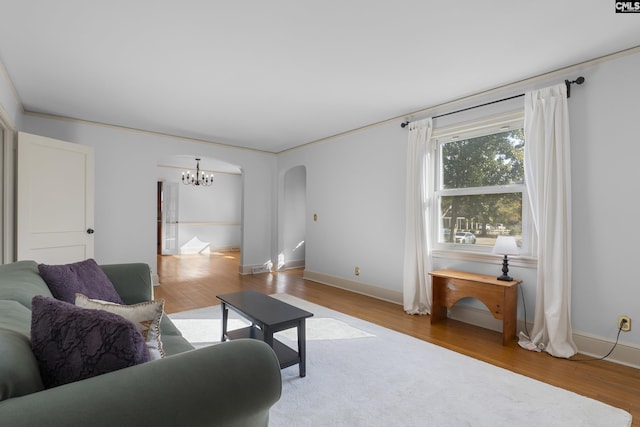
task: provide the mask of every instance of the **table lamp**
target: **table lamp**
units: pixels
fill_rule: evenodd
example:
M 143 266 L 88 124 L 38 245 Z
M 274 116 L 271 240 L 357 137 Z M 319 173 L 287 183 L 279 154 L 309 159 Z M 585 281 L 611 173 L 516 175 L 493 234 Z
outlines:
M 503 262 L 502 270 L 503 274 L 497 278 L 498 280 L 509 281 L 513 280 L 508 274 L 508 255 L 517 255 L 519 252 L 515 238 L 511 236 L 498 236 L 493 249 L 493 253 L 504 255 Z

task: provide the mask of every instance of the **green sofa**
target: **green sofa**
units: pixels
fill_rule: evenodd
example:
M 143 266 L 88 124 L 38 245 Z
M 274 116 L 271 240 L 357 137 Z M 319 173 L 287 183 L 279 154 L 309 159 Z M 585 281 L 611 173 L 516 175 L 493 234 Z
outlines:
M 281 375 L 277 358 L 270 347 L 258 340 L 235 340 L 195 350 L 181 335 L 169 318 L 164 315 L 161 324 L 161 337 L 167 357 L 83 380 L 44 390 L 36 359 L 30 347 L 31 301 L 34 295 L 52 296 L 34 261 L 21 261 L 0 266 L 0 426 L 119 426 L 268 426 L 269 408 L 281 397 Z M 101 266 L 127 305 L 152 300 L 153 289 L 148 265 L 133 263 Z

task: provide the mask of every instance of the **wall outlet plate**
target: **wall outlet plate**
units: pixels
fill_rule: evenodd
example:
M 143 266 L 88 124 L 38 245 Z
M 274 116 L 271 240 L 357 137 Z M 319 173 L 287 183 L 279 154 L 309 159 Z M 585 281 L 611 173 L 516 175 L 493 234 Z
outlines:
M 623 315 L 618 317 L 618 327 L 619 327 L 621 331 L 627 332 L 631 331 L 631 319 L 629 316 Z M 626 321 L 623 325 L 623 320 L 627 320 Z

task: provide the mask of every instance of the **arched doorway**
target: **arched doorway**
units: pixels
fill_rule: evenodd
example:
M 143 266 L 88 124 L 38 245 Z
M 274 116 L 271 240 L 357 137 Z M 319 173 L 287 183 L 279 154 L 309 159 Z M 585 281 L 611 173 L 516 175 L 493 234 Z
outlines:
M 180 155 L 159 160 L 157 169 L 158 181 L 157 209 L 158 235 L 158 253 L 164 255 L 206 254 L 217 251 L 241 250 L 242 220 L 242 173 L 239 167 L 219 160 L 197 155 Z M 183 185 L 181 173 L 189 171 L 194 174 L 196 166 L 196 158 L 200 159 L 200 170 L 207 174 L 214 174 L 213 184 L 209 186 Z

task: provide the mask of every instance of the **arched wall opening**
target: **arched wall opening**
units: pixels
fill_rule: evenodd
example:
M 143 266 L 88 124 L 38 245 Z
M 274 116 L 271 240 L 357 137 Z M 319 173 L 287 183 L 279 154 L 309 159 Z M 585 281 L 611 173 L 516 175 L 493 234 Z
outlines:
M 241 169 L 234 165 L 215 159 L 194 154 L 173 156 L 158 160 L 157 172 L 158 178 L 157 211 L 157 246 L 159 255 L 193 255 L 236 250 L 241 251 L 242 231 L 242 206 L 243 182 Z M 200 158 L 200 172 L 213 176 L 213 183 L 209 185 L 185 185 L 182 180 L 183 173 L 196 174 L 196 158 Z

